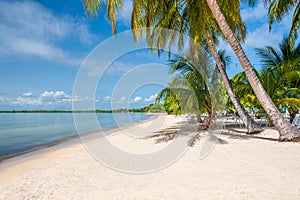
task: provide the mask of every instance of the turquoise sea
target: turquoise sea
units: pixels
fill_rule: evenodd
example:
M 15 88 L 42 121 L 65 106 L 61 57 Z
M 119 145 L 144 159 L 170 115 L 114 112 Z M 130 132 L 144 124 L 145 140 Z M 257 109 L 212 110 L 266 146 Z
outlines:
M 18 154 L 35 148 L 44 146 L 55 143 L 67 138 L 78 135 L 73 118 L 73 113 L 0 113 L 0 159 L 13 154 Z M 82 134 L 92 132 L 101 129 L 113 128 L 122 125 L 147 119 L 151 116 L 140 113 L 95 113 L 76 113 L 76 118 L 80 123 L 80 133 Z M 98 120 L 98 124 L 91 123 L 95 114 Z

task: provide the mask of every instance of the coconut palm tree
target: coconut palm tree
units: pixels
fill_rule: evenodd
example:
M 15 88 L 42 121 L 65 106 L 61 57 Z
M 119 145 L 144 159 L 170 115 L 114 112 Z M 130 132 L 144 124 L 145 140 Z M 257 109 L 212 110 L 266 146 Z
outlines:
M 188 33 L 196 44 L 204 42 L 208 44 L 209 49 L 214 57 L 219 71 L 224 82 L 227 91 L 237 111 L 248 129 L 248 133 L 253 133 L 257 132 L 258 125 L 245 111 L 236 95 L 234 93 L 228 77 L 221 59 L 219 58 L 215 43 L 216 39 L 216 35 L 220 35 L 220 30 L 207 4 L 205 0 L 195 0 L 181 1 L 177 0 L 161 1 L 139 0 L 134 0 L 134 5 L 131 22 L 133 30 L 141 30 L 138 28 L 151 27 L 171 29 L 183 33 Z M 229 3 L 224 0 L 222 4 L 229 12 L 226 13 L 227 19 L 230 23 L 232 29 L 240 40 L 245 39 L 245 27 L 241 19 L 239 12 L 239 1 Z M 150 31 L 146 31 L 148 43 L 152 45 L 155 43 L 157 47 L 158 54 L 160 54 L 160 48 L 163 48 L 166 44 L 166 39 L 170 40 L 169 47 L 171 47 L 171 43 L 175 40 L 176 34 L 172 35 L 168 38 L 159 36 L 153 37 Z M 84 3 L 86 12 L 93 14 L 97 13 L 103 3 L 98 3 L 94 0 L 85 0 Z M 108 1 L 108 18 L 115 21 L 115 15 L 111 11 L 112 7 Z M 191 48 L 191 55 L 193 50 L 194 57 L 197 57 L 198 51 L 194 44 L 190 44 Z M 140 36 L 139 31 L 133 31 L 135 40 Z M 120 6 L 119 2 L 115 4 L 114 11 L 122 6 Z M 114 21 L 112 21 L 112 28 L 113 32 L 116 30 Z M 177 45 L 182 46 L 184 42 L 179 39 Z M 156 41 L 152 39 L 156 37 Z
M 204 23 L 204 25 L 200 27 L 200 30 L 211 30 L 206 32 L 196 31 L 194 37 L 192 37 L 195 42 L 201 41 L 203 35 L 213 36 L 212 33 L 217 33 L 221 31 L 228 42 L 234 51 L 247 75 L 249 82 L 255 93 L 258 99 L 274 123 L 279 132 L 281 141 L 285 141 L 298 140 L 300 137 L 299 131 L 286 122 L 264 89 L 253 69 L 253 68 L 245 54 L 238 40 L 240 33 L 244 36 L 243 26 L 235 26 L 243 20 L 239 21 L 240 17 L 239 12 L 232 12 L 234 11 L 239 11 L 240 1 L 219 1 L 220 5 L 223 10 L 220 9 L 217 0 L 211 0 L 201 1 L 191 0 L 188 6 L 194 8 L 209 7 L 212 12 L 214 18 L 210 18 L 211 15 L 204 14 L 200 15 L 197 9 L 196 12 L 190 12 L 194 15 L 199 17 L 198 21 L 202 22 L 200 16 L 204 16 L 204 18 L 211 19 L 216 19 L 217 24 L 221 29 L 216 29 L 216 23 L 212 20 L 208 24 Z M 179 6 L 180 8 L 185 1 L 154 1 L 140 0 L 138 5 L 140 5 L 136 11 L 138 11 L 142 8 L 149 12 L 142 12 L 138 15 L 133 14 L 138 12 L 133 12 L 132 22 L 137 24 L 138 20 L 134 20 L 134 16 L 140 16 L 142 20 L 140 21 L 143 26 L 149 27 L 153 22 L 169 26 L 168 28 L 175 27 L 175 30 L 180 30 L 184 31 L 187 26 L 184 22 L 185 17 L 178 17 L 179 21 L 173 21 L 170 23 L 170 18 L 178 16 L 185 16 L 190 10 L 181 10 L 175 9 Z M 167 18 L 157 19 L 155 14 L 157 10 L 160 10 L 164 7 L 169 14 Z M 156 38 L 157 47 L 166 46 L 166 41 L 162 42 Z M 116 3 L 112 10 L 116 11 L 119 5 Z M 174 33 L 169 39 L 173 41 L 176 36 Z M 158 38 L 165 38 L 161 34 Z M 107 18 L 114 20 L 113 16 Z M 213 41 L 214 37 L 210 37 L 213 39 L 207 41 Z M 164 13 L 160 13 L 158 16 L 162 15 Z M 180 39 L 178 43 L 183 42 Z M 107 13 L 111 14 L 111 10 Z M 112 26 L 114 26 L 114 22 L 112 22 Z M 139 2 L 137 0 L 133 3 Z M 149 35 L 147 39 L 151 38 Z
M 208 45 L 211 52 L 214 57 L 224 82 L 227 91 L 237 111 L 247 127 L 248 127 L 248 133 L 253 133 L 257 132 L 258 125 L 245 111 L 236 95 L 234 93 L 222 62 L 218 55 L 215 42 L 215 34 L 220 34 L 217 24 L 208 8 L 208 7 L 205 1 L 191 0 L 185 2 L 176 0 L 170 1 L 160 1 L 136 0 L 134 3 L 134 7 L 131 21 L 133 30 L 139 30 L 139 28 L 144 27 L 154 26 L 158 28 L 165 28 L 175 30 L 181 33 L 188 33 L 193 39 L 195 43 L 203 41 L 203 35 Z M 245 38 L 245 27 L 240 17 L 238 7 L 239 4 L 228 4 L 227 1 L 222 1 L 224 6 L 226 6 L 230 12 L 228 12 L 228 21 L 230 21 L 231 27 L 235 32 L 237 37 L 241 39 Z M 85 0 L 84 3 L 86 11 L 93 14 L 98 12 L 102 4 L 91 0 Z M 171 47 L 171 43 L 175 40 L 176 35 L 173 35 L 169 38 L 161 37 L 156 37 L 156 43 L 158 46 L 158 54 L 160 54 L 160 48 L 163 48 L 166 43 L 161 41 L 163 41 L 170 38 L 169 49 Z M 149 44 L 154 45 L 153 36 L 146 31 L 147 38 Z M 137 39 L 140 34 L 141 33 L 133 31 L 135 39 L 136 41 Z M 119 3 L 114 5 L 113 10 L 116 11 L 116 9 L 121 7 Z M 197 58 L 197 48 L 192 48 L 191 49 Z M 110 19 L 115 21 L 115 14 L 107 17 Z M 115 33 L 115 22 L 112 20 L 112 29 Z M 109 11 L 106 12 L 110 15 L 112 6 L 108 6 Z M 179 46 L 183 44 L 183 40 L 179 40 L 178 44 Z M 189 44 L 193 47 L 195 45 Z
M 256 72 L 264 88 L 275 104 L 277 108 L 287 106 L 289 111 L 291 115 L 290 121 L 292 121 L 297 112 L 300 107 L 300 99 L 299 101 L 300 93 L 300 45 L 293 48 L 286 37 L 285 37 L 279 45 L 279 49 L 278 50 L 270 46 L 267 46 L 263 48 L 257 48 L 256 50 L 259 57 L 260 55 L 263 66 L 259 72 Z M 243 99 L 247 99 L 254 94 L 252 89 L 245 74 L 245 72 L 241 72 L 233 77 L 231 79 L 235 91 L 243 102 Z M 252 106 L 258 107 L 256 97 L 250 101 L 252 101 Z
M 175 91 L 176 89 L 172 87 L 172 83 L 170 83 L 168 87 L 164 88 L 163 90 L 159 92 L 156 98 L 156 103 L 160 103 L 161 99 L 164 99 L 163 106 L 165 110 L 168 114 L 173 114 L 178 115 L 183 113 L 185 112 L 182 112 L 180 101 L 177 99 L 180 98 L 176 95 Z
M 292 121 L 298 111 L 299 107 L 299 103 L 300 93 L 300 47 L 299 43 L 296 47 L 290 43 L 288 38 L 284 37 L 283 41 L 279 45 L 279 50 L 277 50 L 271 46 L 267 46 L 263 48 L 256 49 L 257 53 L 261 58 L 263 65 L 262 70 L 260 74 L 262 82 L 267 92 L 277 106 L 282 105 L 282 106 L 287 105 L 289 109 L 291 116 L 290 120 Z
M 225 87 L 237 111 L 247 127 L 248 127 L 248 133 L 253 133 L 257 132 L 258 125 L 245 111 L 233 90 L 228 77 L 226 73 L 224 64 L 220 58 L 216 46 L 216 35 L 220 35 L 220 30 L 216 22 L 205 1 L 191 0 L 185 2 L 173 0 L 174 1 L 155 1 L 135 0 L 132 17 L 132 30 L 139 30 L 139 28 L 151 26 L 157 28 L 162 28 L 171 29 L 179 32 L 188 34 L 192 39 L 193 42 L 199 45 L 199 43 L 204 44 L 208 47 L 216 62 L 217 66 L 225 85 Z M 231 28 L 235 30 L 236 36 L 242 40 L 245 36 L 245 27 L 239 15 L 239 4 L 227 4 L 226 1 L 222 1 L 224 5 L 232 12 L 227 12 L 228 21 L 230 21 Z M 150 45 L 157 44 L 157 49 L 163 48 L 167 43 L 160 41 L 170 41 L 169 46 L 174 40 L 173 35 L 169 38 L 164 37 L 160 38 L 159 36 L 153 37 L 150 32 L 146 32 L 146 36 L 148 35 Z M 196 50 L 198 49 L 194 44 L 190 44 L 191 48 L 190 54 L 195 56 L 191 58 L 193 59 L 198 56 L 199 52 Z M 140 32 L 134 32 L 136 41 L 140 35 Z M 160 42 L 153 40 L 153 38 L 158 38 Z M 178 46 L 183 45 L 179 39 Z
M 206 113 L 208 116 L 206 123 L 203 127 L 203 129 L 208 129 L 212 120 L 213 109 L 212 102 L 209 89 L 206 83 L 206 78 L 203 77 L 197 68 L 200 68 L 200 66 L 197 67 L 190 62 L 185 58 L 179 56 L 175 56 L 167 62 L 171 67 L 170 72 L 174 74 L 175 72 L 181 74 L 176 76 L 169 85 L 169 86 L 160 92 L 157 97 L 158 102 L 164 96 L 165 100 L 164 104 L 166 104 L 171 108 L 173 112 L 182 114 L 183 113 L 190 113 L 197 114 L 200 120 L 200 113 Z M 182 112 L 177 112 L 179 108 Z M 201 66 L 204 62 L 199 63 Z M 208 64 L 207 62 L 204 64 Z
M 186 59 L 185 58 L 176 56 L 175 59 L 169 60 L 169 64 L 171 67 L 171 72 L 178 72 L 185 78 L 186 78 L 190 85 L 191 85 L 197 99 L 197 103 L 198 103 L 197 107 L 199 107 L 199 111 L 202 113 L 204 112 L 208 114 L 208 120 L 207 118 L 206 123 L 203 128 L 204 129 L 208 129 L 212 120 L 213 110 L 211 95 L 207 82 L 207 77 L 203 77 L 203 76 L 200 72 L 201 65 L 211 65 L 208 55 L 204 55 L 205 57 L 203 60 L 202 58 L 200 63 L 199 61 L 197 66 L 190 62 Z M 193 102 L 190 102 L 189 105 L 192 105 Z M 204 68 L 210 68 L 210 66 L 208 66 Z M 200 117 L 197 118 L 201 119 Z
M 227 109 L 226 103 L 228 98 L 230 99 L 230 98 L 227 92 L 225 85 L 218 68 L 217 64 L 215 64 L 210 82 L 210 90 L 215 92 L 211 93 L 215 113 L 216 112 L 221 112 Z M 221 59 L 225 70 L 228 69 L 228 66 L 231 61 L 231 57 L 229 56 L 225 50 L 218 50 L 218 54 L 220 58 Z M 233 109 L 235 110 L 235 108 L 233 105 Z
M 218 24 L 227 41 L 237 56 L 248 78 L 248 80 L 257 98 L 264 109 L 273 122 L 276 128 L 279 132 L 279 141 L 292 141 L 300 139 L 300 132 L 287 121 L 284 118 L 276 107 L 274 103 L 270 97 L 265 90 L 259 79 L 256 74 L 250 62 L 244 52 L 243 49 L 235 36 L 226 19 L 223 13 L 224 11 L 219 6 L 217 0 L 207 0 L 208 5 L 217 21 Z

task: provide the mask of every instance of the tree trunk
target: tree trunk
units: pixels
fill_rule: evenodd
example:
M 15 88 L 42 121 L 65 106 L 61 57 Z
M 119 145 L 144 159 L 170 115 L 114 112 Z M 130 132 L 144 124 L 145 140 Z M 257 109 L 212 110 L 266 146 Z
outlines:
M 212 120 L 212 113 L 210 113 L 209 112 L 208 117 L 206 121 L 205 124 L 202 128 L 202 130 L 208 130 L 210 127 Z
M 287 109 L 289 110 L 288 111 L 290 114 L 290 123 L 292 123 L 295 117 L 298 112 L 298 109 L 295 109 L 291 107 Z
M 224 67 L 223 62 L 222 62 L 216 49 L 216 46 L 214 42 L 211 37 L 207 36 L 207 40 L 209 47 L 210 50 L 216 62 L 218 69 L 221 74 L 223 80 L 228 94 L 236 110 L 247 128 L 247 134 L 253 134 L 258 132 L 259 126 L 245 111 L 241 104 L 239 99 L 234 92 L 234 91 L 231 84 Z
M 274 125 L 273 124 L 271 118 L 267 115 L 268 126 L 270 127 Z
M 207 99 L 206 97 L 205 100 L 207 102 L 203 103 L 206 105 L 206 111 L 208 115 L 207 119 L 206 119 L 205 123 L 202 128 L 202 130 L 208 130 L 210 128 L 212 120 L 213 110 L 213 106 L 210 98 Z
M 197 120 L 199 123 L 203 123 L 203 121 L 200 114 L 196 114 Z
M 254 71 L 253 68 L 245 54 L 240 44 L 237 40 L 229 26 L 216 0 L 207 0 L 208 5 L 210 8 L 215 18 L 227 41 L 237 56 L 248 78 L 248 80 L 258 100 L 271 119 L 274 123 L 275 127 L 279 132 L 279 141 L 293 141 L 300 140 L 300 132 L 294 127 L 286 120 L 284 118 L 279 111 L 269 96 L 266 92 L 257 76 Z

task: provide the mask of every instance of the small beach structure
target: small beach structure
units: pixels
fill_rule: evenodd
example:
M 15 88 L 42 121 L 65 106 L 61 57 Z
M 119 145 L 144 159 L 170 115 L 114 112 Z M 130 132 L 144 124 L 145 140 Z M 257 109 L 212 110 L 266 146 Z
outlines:
M 292 123 L 292 125 L 297 127 L 299 130 L 300 126 L 300 114 L 296 114 L 296 115 Z

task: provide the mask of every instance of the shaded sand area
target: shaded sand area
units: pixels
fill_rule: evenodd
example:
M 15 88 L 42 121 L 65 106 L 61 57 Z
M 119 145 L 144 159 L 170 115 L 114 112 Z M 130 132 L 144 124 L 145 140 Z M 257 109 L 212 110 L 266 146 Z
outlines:
M 134 174 L 121 172 L 110 168 L 95 159 L 97 150 L 95 144 L 102 144 L 103 137 L 81 143 L 74 142 L 73 144 L 52 148 L 29 155 L 7 160 L 0 164 L 0 199 L 300 199 L 300 143 L 280 143 L 275 140 L 279 137 L 277 131 L 270 129 L 265 129 L 261 134 L 249 136 L 235 131 L 219 130 L 211 134 L 204 131 L 199 134 L 189 132 L 195 128 L 187 126 L 180 117 L 161 115 L 153 120 L 134 125 L 115 132 L 105 138 L 116 147 L 127 153 L 145 155 L 161 152 L 175 141 L 185 139 L 185 150 L 171 163 L 162 169 L 151 173 Z M 146 166 L 152 166 L 150 162 L 136 170 L 139 170 Z M 106 154 L 97 155 L 105 159 Z M 166 160 L 166 157 L 157 157 L 161 160 Z M 118 164 L 118 160 L 113 165 Z

